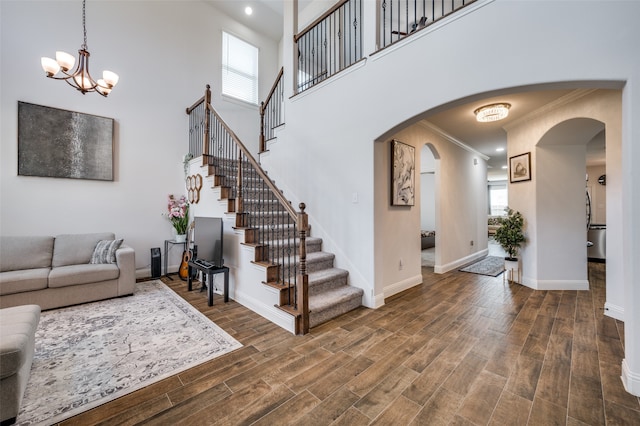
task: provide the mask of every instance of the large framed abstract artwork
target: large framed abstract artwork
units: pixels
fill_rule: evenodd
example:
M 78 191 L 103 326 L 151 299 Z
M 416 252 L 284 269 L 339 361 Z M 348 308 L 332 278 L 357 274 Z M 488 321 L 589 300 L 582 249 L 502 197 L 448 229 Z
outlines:
M 18 102 L 18 175 L 63 178 L 113 181 L 113 143 L 114 119 L 22 102 Z
M 391 140 L 391 146 L 392 160 L 391 203 L 394 206 L 413 206 L 415 203 L 415 147 L 396 140 Z

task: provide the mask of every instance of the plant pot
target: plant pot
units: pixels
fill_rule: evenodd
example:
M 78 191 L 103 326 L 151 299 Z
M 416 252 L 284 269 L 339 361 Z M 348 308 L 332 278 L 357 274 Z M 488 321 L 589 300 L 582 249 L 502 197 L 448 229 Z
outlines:
M 175 241 L 179 243 L 183 243 L 186 242 L 186 234 L 177 234 L 175 237 Z
M 505 257 L 505 277 L 508 281 L 520 283 L 521 279 L 521 273 L 520 262 L 519 258 L 513 258 Z

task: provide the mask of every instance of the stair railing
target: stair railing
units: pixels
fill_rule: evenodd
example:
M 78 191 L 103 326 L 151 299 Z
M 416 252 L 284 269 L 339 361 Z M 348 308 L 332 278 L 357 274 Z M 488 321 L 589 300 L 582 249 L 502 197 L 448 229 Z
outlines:
M 266 142 L 274 138 L 276 128 L 284 124 L 283 104 L 284 100 L 283 81 L 283 68 L 281 68 L 269 93 L 265 101 L 261 103 L 260 110 L 260 116 L 261 120 L 260 129 L 260 146 L 259 148 L 261 153 L 266 150 Z
M 294 36 L 294 41 L 297 45 L 298 53 L 297 94 L 310 88 L 324 80 L 354 64 L 363 58 L 362 21 L 363 12 L 362 5 L 362 0 L 341 0 L 303 30 Z
M 268 176 L 238 137 L 229 127 L 211 105 L 211 90 L 207 84 L 205 95 L 185 110 L 189 116 L 189 152 L 195 157 L 202 155 L 204 165 L 209 166 L 214 176 L 214 186 L 221 187 L 221 197 L 229 200 L 228 211 L 236 213 L 236 227 L 245 229 L 245 243 L 254 245 L 256 253 L 255 263 L 265 266 L 267 271 L 266 284 L 280 289 L 280 306 L 296 316 L 296 334 L 306 334 L 309 330 L 308 279 L 306 268 L 306 240 L 308 221 L 304 203 L 300 203 L 300 212 L 296 212 L 291 204 Z

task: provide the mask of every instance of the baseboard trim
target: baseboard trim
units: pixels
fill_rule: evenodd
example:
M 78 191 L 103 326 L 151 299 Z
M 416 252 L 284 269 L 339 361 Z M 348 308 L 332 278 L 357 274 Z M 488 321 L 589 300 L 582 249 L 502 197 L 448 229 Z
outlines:
M 604 313 L 605 315 L 618 320 L 624 322 L 624 308 L 621 307 L 610 303 L 609 302 L 605 302 L 604 307 Z
M 259 301 L 245 294 L 236 291 L 234 295 L 235 296 L 233 300 L 265 318 L 295 335 L 295 320 L 293 316 L 273 306 L 269 306 L 259 302 Z
M 622 372 L 621 379 L 623 383 L 625 390 L 629 393 L 635 396 L 640 396 L 640 374 L 632 372 L 628 366 L 625 358 L 622 362 Z
M 525 277 L 523 277 L 522 284 L 536 290 L 543 290 L 547 291 L 552 290 L 589 290 L 589 284 L 588 280 L 537 280 Z
M 414 276 L 393 284 L 384 288 L 383 297 L 385 299 L 403 291 L 404 291 L 422 283 L 422 274 Z
M 458 268 L 466 265 L 482 258 L 488 255 L 488 249 L 484 249 L 477 252 L 444 265 L 434 265 L 434 272 L 440 274 L 445 273 Z

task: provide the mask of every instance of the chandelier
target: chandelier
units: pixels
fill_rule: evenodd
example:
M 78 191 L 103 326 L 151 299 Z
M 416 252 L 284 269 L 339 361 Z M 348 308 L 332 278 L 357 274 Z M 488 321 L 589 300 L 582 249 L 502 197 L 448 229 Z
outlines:
M 495 103 L 497 104 L 492 104 L 481 107 L 475 110 L 474 113 L 478 122 L 489 122 L 498 121 L 503 119 L 507 117 L 509 112 L 510 104 L 506 103 Z
M 109 71 L 103 71 L 102 79 L 95 81 L 91 76 L 89 72 L 89 58 L 90 54 L 87 47 L 87 37 L 85 13 L 86 4 L 86 0 L 83 0 L 82 15 L 82 19 L 84 35 L 84 42 L 78 52 L 78 61 L 77 66 L 74 71 L 70 73 L 69 70 L 73 68 L 75 63 L 75 59 L 72 55 L 62 51 L 56 51 L 56 60 L 46 57 L 41 57 L 41 63 L 47 77 L 59 80 L 64 80 L 70 85 L 84 94 L 88 92 L 96 92 L 105 97 L 110 93 L 113 87 L 117 84 L 119 77 L 116 73 Z M 56 76 L 61 70 L 63 75 Z

